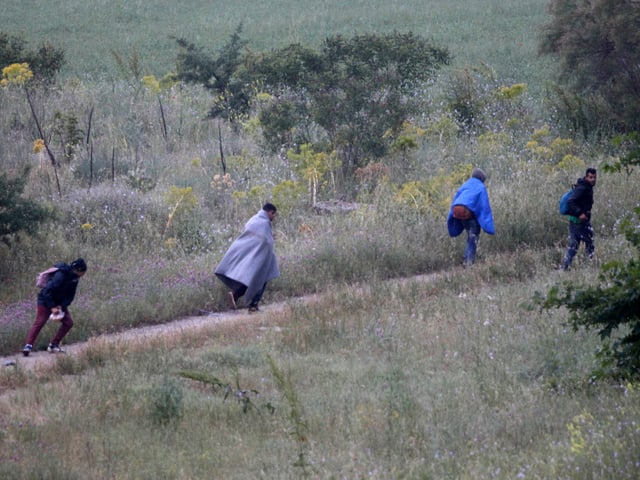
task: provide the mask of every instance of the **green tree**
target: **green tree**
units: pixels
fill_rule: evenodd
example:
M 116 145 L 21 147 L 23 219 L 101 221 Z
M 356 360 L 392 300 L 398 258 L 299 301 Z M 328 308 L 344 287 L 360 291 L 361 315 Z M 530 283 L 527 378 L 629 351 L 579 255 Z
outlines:
M 598 355 L 602 366 L 601 375 L 608 375 L 626 378 L 640 378 L 640 222 L 640 208 L 634 208 L 635 219 L 628 218 L 621 223 L 621 230 L 635 249 L 634 256 L 625 262 L 618 260 L 609 262 L 602 266 L 598 279 L 598 284 L 594 286 L 574 285 L 567 281 L 550 289 L 545 298 L 538 297 L 538 302 L 546 309 L 565 307 L 569 312 L 570 322 L 574 328 L 598 329 L 598 333 L 604 343 Z M 607 170 L 616 171 L 640 165 L 640 142 L 629 146 L 628 153 Z M 625 138 L 632 142 L 638 139 L 637 134 Z
M 553 89 L 555 103 L 565 120 L 574 128 L 586 134 L 602 127 L 611 127 L 624 132 L 640 130 L 640 6 L 637 0 L 551 0 L 549 6 L 551 21 L 542 28 L 539 53 L 555 57 L 559 64 L 558 84 Z
M 26 183 L 26 179 L 28 175 L 28 169 L 25 169 L 22 176 L 17 178 L 10 178 L 4 173 L 0 174 L 0 241 L 10 246 L 12 239 L 22 232 L 29 234 L 34 234 L 38 231 L 39 224 L 51 218 L 52 214 L 49 210 L 43 207 L 31 200 L 22 197 Z
M 329 149 L 337 151 L 341 159 L 343 173 L 349 176 L 369 158 L 381 157 L 387 152 L 393 135 L 384 135 L 389 132 L 396 133 L 402 128 L 403 122 L 417 112 L 422 94 L 420 89 L 441 66 L 448 64 L 450 57 L 447 50 L 433 45 L 425 39 L 412 33 L 395 33 L 386 35 L 363 35 L 347 38 L 339 35 L 327 38 L 318 52 L 296 44 L 273 51 L 253 60 L 250 67 L 254 82 L 265 87 L 274 99 L 261 114 L 261 122 L 265 128 L 265 133 L 276 134 L 279 139 L 286 140 L 293 128 L 298 136 L 291 139 L 297 144 L 310 143 L 313 139 L 309 138 L 315 127 L 320 127 L 321 133 L 314 133 L 321 138 L 323 134 L 329 143 Z M 288 130 L 278 132 L 278 126 L 284 126 Z M 279 147 L 292 147 L 290 143 Z
M 209 113 L 209 117 L 214 118 L 219 117 L 230 120 L 235 120 L 248 112 L 250 95 L 247 87 L 240 75 L 240 68 L 244 60 L 242 50 L 247 42 L 241 39 L 242 23 L 236 29 L 227 42 L 220 50 L 215 58 L 200 47 L 182 38 L 175 39 L 180 49 L 177 56 L 176 66 L 178 79 L 185 82 L 201 84 L 218 96 Z

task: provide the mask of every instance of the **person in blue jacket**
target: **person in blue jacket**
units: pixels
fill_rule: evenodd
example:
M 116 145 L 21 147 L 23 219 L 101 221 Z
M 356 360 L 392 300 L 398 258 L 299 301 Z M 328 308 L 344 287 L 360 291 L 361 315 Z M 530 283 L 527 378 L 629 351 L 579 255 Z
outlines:
M 479 168 L 474 168 L 471 176 L 458 190 L 454 196 L 447 220 L 448 233 L 452 237 L 458 237 L 463 231 L 467 231 L 467 240 L 463 263 L 464 266 L 470 266 L 474 264 L 479 235 L 482 229 L 487 233 L 493 235 L 495 231 L 491 208 L 487 191 L 485 186 L 486 176 L 485 172 Z

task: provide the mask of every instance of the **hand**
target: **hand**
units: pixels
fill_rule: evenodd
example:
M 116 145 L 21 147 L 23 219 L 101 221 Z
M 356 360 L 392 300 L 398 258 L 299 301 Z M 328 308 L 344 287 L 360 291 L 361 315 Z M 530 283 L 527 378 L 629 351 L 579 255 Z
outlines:
M 579 217 L 580 221 L 584 222 L 587 221 L 587 218 L 586 214 L 582 213 Z

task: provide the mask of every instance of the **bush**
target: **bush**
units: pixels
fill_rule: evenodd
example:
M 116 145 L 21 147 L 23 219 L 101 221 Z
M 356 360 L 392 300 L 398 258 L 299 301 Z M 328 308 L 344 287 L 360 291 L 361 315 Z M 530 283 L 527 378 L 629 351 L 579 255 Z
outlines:
M 0 174 L 0 240 L 8 245 L 19 233 L 23 232 L 31 235 L 36 233 L 40 224 L 52 218 L 52 212 L 32 200 L 28 199 L 22 197 L 25 187 L 29 171 L 27 167 L 20 178 L 10 178 L 4 173 Z
M 0 31 L 0 68 L 16 63 L 28 63 L 31 70 L 34 74 L 36 80 L 41 80 L 48 83 L 52 82 L 64 63 L 64 50 L 54 47 L 50 42 L 44 41 L 37 50 L 27 50 L 25 41 L 22 36 L 8 34 Z

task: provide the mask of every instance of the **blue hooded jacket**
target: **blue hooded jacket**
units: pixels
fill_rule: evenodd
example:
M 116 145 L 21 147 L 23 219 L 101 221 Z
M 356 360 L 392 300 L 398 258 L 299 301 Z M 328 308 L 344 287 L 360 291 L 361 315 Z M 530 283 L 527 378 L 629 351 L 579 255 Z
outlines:
M 453 205 L 464 205 L 471 211 L 481 227 L 487 233 L 493 235 L 495 231 L 491 208 L 486 188 L 483 182 L 479 178 L 472 177 L 461 186 L 456 193 L 453 199 L 447 221 L 448 232 L 451 237 L 455 237 L 461 234 L 464 229 L 462 221 L 453 217 Z

